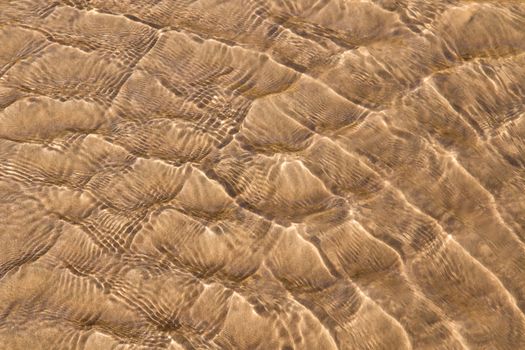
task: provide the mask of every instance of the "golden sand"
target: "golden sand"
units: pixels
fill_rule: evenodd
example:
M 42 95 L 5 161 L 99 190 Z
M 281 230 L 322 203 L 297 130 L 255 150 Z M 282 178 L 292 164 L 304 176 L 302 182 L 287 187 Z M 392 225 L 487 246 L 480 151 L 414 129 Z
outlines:
M 32 349 L 274 349 L 278 350 L 381 349 L 525 349 L 525 16 L 525 1 L 492 0 L 0 0 L 0 350 Z

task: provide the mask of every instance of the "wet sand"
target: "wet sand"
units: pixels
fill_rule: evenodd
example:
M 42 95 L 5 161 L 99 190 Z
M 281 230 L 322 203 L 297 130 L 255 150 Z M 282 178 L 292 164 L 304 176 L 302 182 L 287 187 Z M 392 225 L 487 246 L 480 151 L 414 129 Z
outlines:
M 0 0 L 0 349 L 314 349 L 525 349 L 525 36 L 525 1 L 409 0 L 270 0 Z

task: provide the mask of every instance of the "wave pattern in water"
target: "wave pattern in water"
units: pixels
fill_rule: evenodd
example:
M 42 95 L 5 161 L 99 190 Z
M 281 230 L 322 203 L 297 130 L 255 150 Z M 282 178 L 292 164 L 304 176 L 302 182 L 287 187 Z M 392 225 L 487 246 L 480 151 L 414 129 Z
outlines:
M 0 349 L 525 349 L 525 3 L 521 1 L 331 0 L 270 1 L 256 0 L 0 0 Z

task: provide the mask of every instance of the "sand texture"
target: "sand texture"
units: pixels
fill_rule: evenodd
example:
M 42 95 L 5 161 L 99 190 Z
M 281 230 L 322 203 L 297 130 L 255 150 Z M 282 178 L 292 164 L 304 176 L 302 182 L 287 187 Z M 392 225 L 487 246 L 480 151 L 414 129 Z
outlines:
M 0 0 L 0 350 L 255 349 L 284 350 L 525 349 L 525 1 L 511 0 Z

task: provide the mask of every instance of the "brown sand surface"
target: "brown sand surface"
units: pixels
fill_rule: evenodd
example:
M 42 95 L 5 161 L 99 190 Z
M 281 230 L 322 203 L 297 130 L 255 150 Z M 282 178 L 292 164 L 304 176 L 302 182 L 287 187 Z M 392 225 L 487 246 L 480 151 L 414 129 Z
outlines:
M 381 349 L 525 349 L 525 0 L 0 0 L 0 349 L 274 349 L 278 350 Z

